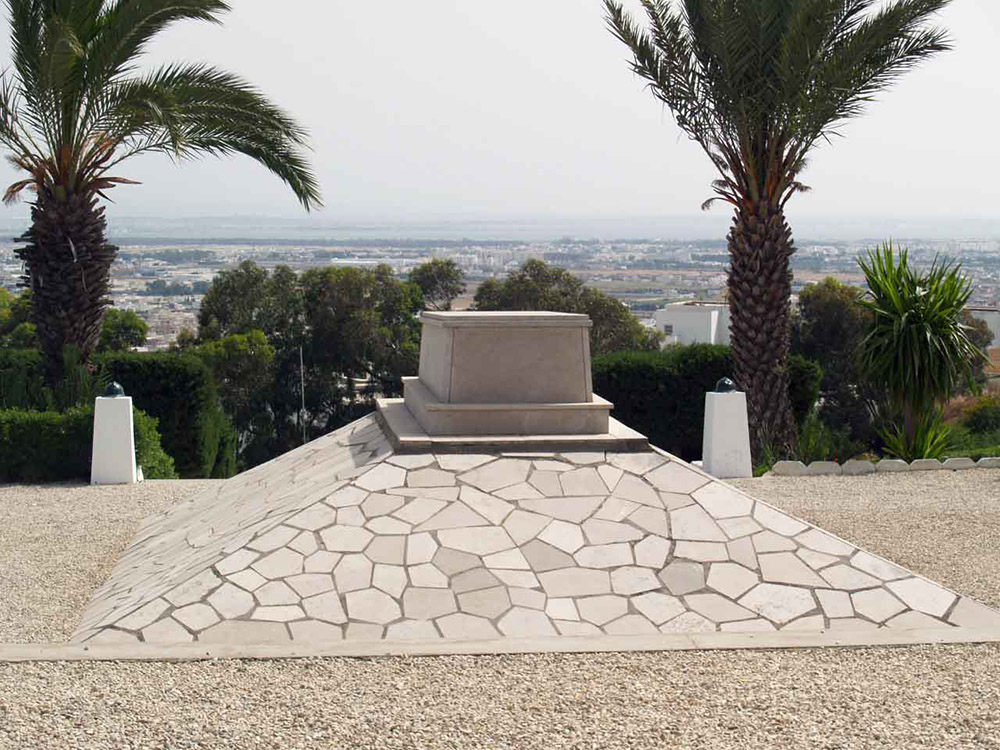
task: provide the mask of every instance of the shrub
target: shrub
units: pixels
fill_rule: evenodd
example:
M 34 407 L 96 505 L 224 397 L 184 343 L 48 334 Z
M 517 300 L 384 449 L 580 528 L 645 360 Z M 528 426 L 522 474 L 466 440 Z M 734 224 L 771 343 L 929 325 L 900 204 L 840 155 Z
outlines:
M 136 406 L 157 419 L 164 448 L 173 458 L 179 475 L 184 478 L 204 478 L 216 476 L 231 476 L 235 469 L 224 448 L 232 428 L 221 407 L 211 372 L 201 360 L 194 356 L 163 353 L 115 353 L 102 357 L 103 377 L 120 382 Z
M 0 410 L 0 481 L 50 482 L 72 480 L 88 480 L 90 475 L 93 433 L 93 408 L 77 407 L 63 412 L 18 410 L 14 409 Z M 162 449 L 156 427 L 156 420 L 135 409 L 134 418 L 137 463 L 143 467 L 146 478 L 177 478 L 172 459 Z
M 614 403 L 613 416 L 647 436 L 652 443 L 686 460 L 701 459 L 704 422 L 705 393 L 714 389 L 719 379 L 732 375 L 732 361 L 729 347 L 720 345 L 694 344 L 687 346 L 677 346 L 656 352 L 622 352 L 595 357 L 593 361 L 593 378 L 594 392 Z M 818 365 L 802 357 L 791 357 L 790 362 L 790 394 L 796 419 L 800 424 L 815 404 L 822 372 Z
M 819 399 L 821 382 L 823 378 L 823 369 L 818 363 L 801 355 L 791 355 L 788 360 L 789 380 L 789 395 L 794 417 L 798 426 L 802 428 L 810 415 L 814 406 Z
M 981 434 L 1000 430 L 1000 399 L 996 396 L 983 396 L 965 411 L 963 423 L 972 433 Z
M 654 352 L 623 352 L 596 357 L 593 361 L 593 376 L 594 392 L 614 403 L 613 416 L 647 436 L 652 443 L 686 460 L 701 458 L 705 393 L 714 389 L 719 379 L 732 374 L 732 364 L 728 346 L 696 344 Z
M 42 355 L 40 351 L 32 349 L 0 349 L 0 409 L 30 409 L 35 408 L 44 409 L 46 404 L 42 371 Z

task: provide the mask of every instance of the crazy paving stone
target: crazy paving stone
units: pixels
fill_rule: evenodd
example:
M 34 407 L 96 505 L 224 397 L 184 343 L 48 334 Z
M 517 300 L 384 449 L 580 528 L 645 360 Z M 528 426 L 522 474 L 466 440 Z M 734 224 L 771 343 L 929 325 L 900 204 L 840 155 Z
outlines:
M 616 485 L 613 494 L 637 503 L 648 506 L 658 508 L 662 507 L 662 502 L 657 492 L 645 481 L 631 474 L 624 474 Z
M 456 575 L 451 579 L 451 586 L 452 590 L 459 594 L 466 592 L 490 587 L 498 585 L 500 581 L 494 574 L 484 568 L 475 568 Z
M 708 632 L 715 632 L 717 628 L 716 624 L 696 613 L 688 611 L 672 619 L 660 626 L 659 631 L 665 633 Z
M 705 588 L 705 579 L 704 566 L 696 563 L 679 561 L 675 561 L 660 572 L 659 577 L 667 589 L 671 593 L 678 596 Z
M 293 517 L 286 522 L 290 526 L 311 531 L 315 531 L 334 524 L 336 519 L 336 510 L 324 504 L 316 504 Z
M 445 548 L 441 548 L 436 550 L 432 557 L 432 561 L 439 570 L 450 576 L 475 568 L 481 565 L 481 561 L 478 556 L 467 553 Z
M 494 495 L 502 499 L 510 501 L 528 499 L 536 499 L 544 497 L 539 491 L 526 482 L 525 482 L 495 491 Z
M 762 580 L 770 582 L 792 584 L 811 587 L 826 587 L 826 582 L 815 573 L 795 555 L 789 552 L 762 554 L 758 557 Z
M 438 536 L 441 546 L 478 555 L 484 555 L 510 549 L 516 546 L 510 537 L 502 527 L 483 527 L 475 530 L 464 528 L 443 530 L 438 532 Z
M 567 568 L 567 569 L 542 572 L 537 575 L 546 594 L 552 597 L 575 597 L 609 593 L 611 590 L 609 573 L 605 571 L 577 568 Z
M 539 540 L 570 554 L 574 553 L 583 546 L 585 542 L 582 530 L 579 525 L 557 520 L 551 520 L 541 533 L 537 535 Z
M 610 635 L 637 635 L 654 634 L 659 632 L 655 626 L 648 620 L 644 617 L 638 614 L 631 614 L 620 618 L 604 626 L 604 632 Z
M 381 563 L 393 565 L 401 565 L 405 562 L 406 536 L 391 536 L 387 537 L 376 537 L 365 549 L 364 555 L 376 563 Z
M 401 614 L 399 606 L 396 601 L 383 592 L 373 589 L 367 589 L 346 594 L 347 612 L 351 620 L 356 620 L 383 625 L 399 618 Z M 415 616 L 408 613 L 407 616 Z
M 956 600 L 956 595 L 939 586 L 920 578 L 909 578 L 909 579 L 890 582 L 886 586 L 911 609 L 937 617 L 942 617 Z
M 457 606 L 454 594 L 448 589 L 426 588 L 416 588 L 410 587 L 403 594 L 403 608 L 406 616 L 415 619 L 433 619 L 457 611 Z
M 672 543 L 666 539 L 656 536 L 648 536 L 634 546 L 635 563 L 640 566 L 649 567 L 659 570 L 663 567 L 672 548 Z
M 671 461 L 646 474 L 645 479 L 656 488 L 660 490 L 684 494 L 690 494 L 710 481 L 699 473 L 676 462 Z
M 303 608 L 310 618 L 337 624 L 347 623 L 347 618 L 339 596 L 335 591 L 308 598 L 303 600 Z
M 608 489 L 613 492 L 617 485 L 623 474 L 623 469 L 614 466 L 603 464 L 597 468 L 598 473 Z
M 689 608 L 706 618 L 714 622 L 719 623 L 753 618 L 755 614 L 717 594 L 694 594 L 686 596 L 684 600 Z
M 757 503 L 753 513 L 754 519 L 767 529 L 783 536 L 793 536 L 808 528 L 806 524 L 793 518 L 762 503 Z
M 632 564 L 633 560 L 631 548 L 627 543 L 617 543 L 612 544 L 589 546 L 583 547 L 575 553 L 574 558 L 577 564 L 585 568 L 609 568 Z
M 740 605 L 757 613 L 771 621 L 780 624 L 784 623 L 806 614 L 816 608 L 816 604 L 811 593 L 806 590 L 789 586 L 766 583 L 762 583 L 753 589 L 739 600 Z
M 462 487 L 460 495 L 460 499 L 474 511 L 494 525 L 502 524 L 504 520 L 516 507 L 511 503 L 470 487 Z
M 259 588 L 254 594 L 258 603 L 263 606 L 270 606 L 290 604 L 296 604 L 300 601 L 301 596 L 283 581 L 272 581 Z
M 851 559 L 852 566 L 884 581 L 895 580 L 911 576 L 907 571 L 894 564 L 863 551 L 858 551 Z
M 631 601 L 633 606 L 656 625 L 660 625 L 686 611 L 686 605 L 678 598 L 657 592 L 651 592 L 632 597 Z
M 518 548 L 512 549 L 483 556 L 484 565 L 488 568 L 494 569 L 530 570 L 531 567 L 527 560 Z
M 655 453 L 649 452 L 642 453 L 608 453 L 607 458 L 608 462 L 620 471 L 624 470 L 641 476 L 665 464 L 667 460 Z
M 437 588 L 449 588 L 449 579 L 439 570 L 430 563 L 425 563 L 419 565 L 408 567 L 408 573 L 411 585 L 416 587 Z
M 636 567 L 624 567 L 614 570 L 611 575 L 612 590 L 617 594 L 636 594 L 661 588 L 661 583 L 651 569 Z
M 817 529 L 812 529 L 795 537 L 796 541 L 805 546 L 816 551 L 832 555 L 848 555 L 854 552 L 855 548 L 850 545 L 827 534 Z
M 549 599 L 545 606 L 545 610 L 546 615 L 553 619 L 571 621 L 578 621 L 580 618 L 574 599 L 570 598 L 563 598 L 561 599 Z
M 379 491 L 394 487 L 402 487 L 405 483 L 407 471 L 401 468 L 382 462 L 355 480 L 354 484 L 363 489 L 370 491 Z
M 376 564 L 373 571 L 372 582 L 373 586 L 395 598 L 399 598 L 408 584 L 408 579 L 405 568 L 399 566 L 380 564 Z
M 675 540 L 684 540 L 726 542 L 728 538 L 716 522 L 704 509 L 697 505 L 693 505 L 669 512 L 672 535 Z
M 886 622 L 886 626 L 890 628 L 907 630 L 924 629 L 941 629 L 946 626 L 939 619 L 920 612 L 912 611 L 908 611 L 890 619 Z
M 372 641 L 382 639 L 385 631 L 383 626 L 371 623 L 355 622 L 350 622 L 346 628 L 345 633 L 345 639 L 353 641 Z
M 221 580 L 210 571 L 205 571 L 189 581 L 169 591 L 164 598 L 175 606 L 182 606 L 200 601 L 212 590 L 221 584 Z
M 459 475 L 458 480 L 471 485 L 484 492 L 490 492 L 525 481 L 531 468 L 530 462 L 522 460 L 510 459 L 501 459 Z
M 214 624 L 220 620 L 219 615 L 208 605 L 199 603 L 195 603 L 176 610 L 173 612 L 173 617 L 189 629 L 194 631 L 198 631 L 206 628 Z
M 452 473 L 438 469 L 426 468 L 427 469 L 412 470 L 408 472 L 407 479 L 407 486 L 416 487 L 431 487 L 450 486 L 455 484 L 455 477 Z
M 178 622 L 172 618 L 162 619 L 143 629 L 142 634 L 143 640 L 148 643 L 164 644 L 190 642 L 194 640 L 193 635 Z
M 411 535 L 407 538 L 406 557 L 406 562 L 411 565 L 426 563 L 434 559 L 439 547 L 437 543 L 429 533 L 420 533 Z
M 762 531 L 751 536 L 755 552 L 759 554 L 787 551 L 794 551 L 799 549 L 799 545 L 793 540 L 770 531 Z
M 343 556 L 339 553 L 335 553 L 323 550 L 319 550 L 306 557 L 304 564 L 304 572 L 309 573 L 327 572 L 332 573 L 336 565 Z
M 559 477 L 562 488 L 563 494 L 569 496 L 582 496 L 603 494 L 609 491 L 606 485 L 594 467 L 585 467 L 561 473 Z
M 562 495 L 562 487 L 559 479 L 559 475 L 556 471 L 537 470 L 531 473 L 528 483 L 545 497 L 557 497 Z
M 848 591 L 852 591 L 879 586 L 881 581 L 865 573 L 843 564 L 839 564 L 819 571 L 822 577 L 831 587 Z
M 593 515 L 592 518 L 596 519 L 614 521 L 622 521 L 635 511 L 641 507 L 645 507 L 637 503 L 621 498 L 612 496 L 607 499 Z
M 816 594 L 822 608 L 827 617 L 831 618 L 849 618 L 854 616 L 854 612 L 850 594 L 844 591 L 826 590 L 818 590 Z
M 739 517 L 719 520 L 718 523 L 723 532 L 731 539 L 736 539 L 754 534 L 761 531 L 762 527 L 750 517 Z
M 738 491 L 722 484 L 713 482 L 691 493 L 696 502 L 708 512 L 715 519 L 728 519 L 741 516 L 749 516 L 753 507 L 753 501 Z
M 328 551 L 341 552 L 361 552 L 375 536 L 372 532 L 359 527 L 337 525 L 323 530 L 320 534 L 324 546 Z
M 457 454 L 446 454 L 435 456 L 437 462 L 441 469 L 453 472 L 461 472 L 473 469 L 494 459 L 495 457 L 491 455 Z
M 591 545 L 604 545 L 619 542 L 626 542 L 640 539 L 646 534 L 631 525 L 617 522 L 594 519 L 590 519 L 581 524 L 584 534 Z
M 342 593 L 370 587 L 373 569 L 373 563 L 361 554 L 344 555 L 334 570 L 334 577 L 338 591 Z
M 745 593 L 759 582 L 757 574 L 738 564 L 722 562 L 711 565 L 707 581 L 708 587 L 717 591 L 732 599 L 736 599 Z
M 654 534 L 665 537 L 670 536 L 670 530 L 669 523 L 666 511 L 660 509 L 648 507 L 643 507 L 638 509 L 628 516 L 628 520 L 635 525 L 649 534 Z
M 882 589 L 872 589 L 851 594 L 852 603 L 855 611 L 860 615 L 879 623 L 883 622 L 889 618 L 905 610 L 906 606 L 891 594 Z
M 465 528 L 475 526 L 489 526 L 489 521 L 484 517 L 474 511 L 468 506 L 461 502 L 454 502 L 433 516 L 416 527 L 416 531 L 420 532 L 456 528 Z
M 535 637 L 554 636 L 558 634 L 548 617 L 543 612 L 515 607 L 502 617 L 497 624 L 500 631 L 508 637 Z
M 255 620 L 275 622 L 287 622 L 303 618 L 304 614 L 300 606 L 296 605 L 280 605 L 276 606 L 261 606 L 256 608 L 250 617 Z
M 435 621 L 445 638 L 462 640 L 475 639 L 489 639 L 501 637 L 496 628 L 487 619 L 462 613 L 456 613 L 439 618 Z
M 403 506 L 406 502 L 404 498 L 397 496 L 388 495 L 377 493 L 373 493 L 360 506 L 366 517 L 370 519 L 392 513 Z
M 579 524 L 597 510 L 604 501 L 605 497 L 575 497 L 563 499 L 556 497 L 549 497 L 544 499 L 520 501 L 520 508 L 561 520 Z
M 523 546 L 521 550 L 533 571 L 537 573 L 563 568 L 573 567 L 576 563 L 573 557 L 566 553 L 539 539 L 535 539 Z
M 725 561 L 729 560 L 728 549 L 725 544 L 714 542 L 700 542 L 678 541 L 675 546 L 675 557 L 704 562 L 712 562 Z
M 429 519 L 444 508 L 447 504 L 445 501 L 431 498 L 417 498 L 410 501 L 405 505 L 392 513 L 393 516 L 408 523 L 416 525 L 421 524 Z
M 391 517 L 381 516 L 366 522 L 365 527 L 371 532 L 378 535 L 404 535 L 409 534 L 412 529 L 412 525 Z
M 505 587 L 500 586 L 458 594 L 458 601 L 461 611 L 470 614 L 485 617 L 492 620 L 504 613 L 512 606 L 511 599 Z
M 522 510 L 516 509 L 506 518 L 502 524 L 516 544 L 522 545 L 534 538 L 548 525 L 553 522 L 551 518 Z

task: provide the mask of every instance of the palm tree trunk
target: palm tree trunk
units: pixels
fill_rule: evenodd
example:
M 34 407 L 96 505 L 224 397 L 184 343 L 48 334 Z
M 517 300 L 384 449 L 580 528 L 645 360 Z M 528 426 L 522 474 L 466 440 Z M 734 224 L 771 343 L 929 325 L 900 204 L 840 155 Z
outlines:
M 746 393 L 751 441 L 754 456 L 759 457 L 763 448 L 768 447 L 780 451 L 791 447 L 795 437 L 795 427 L 788 390 L 789 382 L 787 365 L 790 345 L 790 302 L 791 282 L 790 259 L 794 249 L 791 233 L 782 211 L 766 205 L 738 207 L 728 240 L 731 263 L 728 280 L 731 341 L 735 382 Z
M 55 383 L 63 376 L 63 348 L 68 345 L 76 348 L 85 363 L 97 344 L 105 310 L 110 303 L 110 269 L 118 250 L 106 242 L 104 208 L 98 206 L 96 197 L 74 196 L 61 200 L 46 191 L 40 192 L 32 210 L 32 226 L 19 240 L 25 244 L 15 251 L 26 267 L 21 282 L 32 290 L 32 315 L 45 357 L 47 382 Z

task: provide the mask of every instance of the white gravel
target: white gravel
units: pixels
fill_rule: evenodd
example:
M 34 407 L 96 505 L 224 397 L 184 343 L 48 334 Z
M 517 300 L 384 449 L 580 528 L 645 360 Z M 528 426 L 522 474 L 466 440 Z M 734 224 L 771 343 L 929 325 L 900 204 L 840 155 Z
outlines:
M 357 659 L 134 664 L 100 663 L 0 664 L 0 748 L 539 748 L 820 748 L 991 748 L 1000 749 L 1000 645 L 843 650 Z M 763 479 L 738 483 L 753 494 L 959 590 L 1000 605 L 1000 472 L 978 471 L 849 478 Z M 80 488 L 0 488 L 0 639 L 49 640 L 68 633 L 78 612 L 141 516 L 196 489 L 193 483 L 173 482 L 123 490 Z
M 63 641 L 69 637 L 93 592 L 108 576 L 116 558 L 128 543 L 142 519 L 210 485 L 210 481 L 150 481 L 133 486 L 94 486 L 74 484 L 38 486 L 26 485 L 0 485 L 0 642 L 10 643 Z

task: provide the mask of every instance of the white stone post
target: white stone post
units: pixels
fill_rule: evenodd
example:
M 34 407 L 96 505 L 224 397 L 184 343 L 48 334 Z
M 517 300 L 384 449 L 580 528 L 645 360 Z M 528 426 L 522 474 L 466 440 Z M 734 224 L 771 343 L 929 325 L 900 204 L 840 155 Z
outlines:
M 92 463 L 91 484 L 128 484 L 137 482 L 137 475 L 133 426 L 132 397 L 122 396 L 96 398 L 95 404 L 92 452 Z
M 703 439 L 703 469 L 716 478 L 746 478 L 752 476 L 752 468 L 746 399 L 745 393 L 736 391 L 720 392 L 707 392 Z

